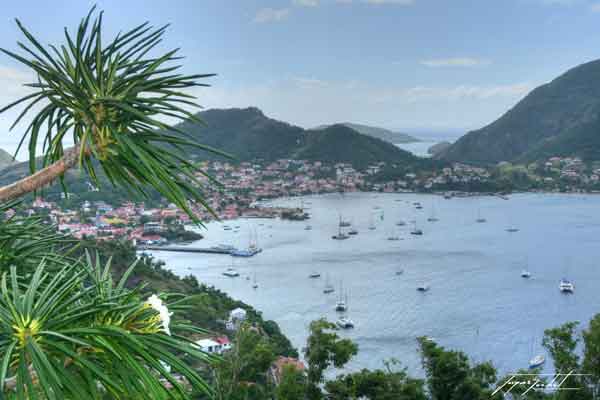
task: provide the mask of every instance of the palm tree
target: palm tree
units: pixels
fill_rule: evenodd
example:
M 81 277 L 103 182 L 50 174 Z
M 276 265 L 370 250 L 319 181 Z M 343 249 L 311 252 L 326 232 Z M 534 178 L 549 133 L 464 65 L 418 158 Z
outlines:
M 65 29 L 65 44 L 46 48 L 16 19 L 17 25 L 27 41 L 18 43 L 23 55 L 4 49 L 0 51 L 34 71 L 38 81 L 26 85 L 34 91 L 1 109 L 0 113 L 19 105 L 25 107 L 10 129 L 36 108 L 41 108 L 32 118 L 23 135 L 17 152 L 27 140 L 31 175 L 12 184 L 0 188 L 0 202 L 14 199 L 41 188 L 62 177 L 67 170 L 78 165 L 86 171 L 94 183 L 98 183 L 96 169 L 98 164 L 113 185 L 121 185 L 143 195 L 151 187 L 193 217 L 188 199 L 207 206 L 198 189 L 200 184 L 194 175 L 196 168 L 185 156 L 182 149 L 189 145 L 215 154 L 219 151 L 192 141 L 184 133 L 160 120 L 165 117 L 178 121 L 190 120 L 200 122 L 188 108 L 199 107 L 194 101 L 195 97 L 184 90 L 208 85 L 199 81 L 215 74 L 186 75 L 177 71 L 181 66 L 172 63 L 180 59 L 177 48 L 160 56 L 150 56 L 151 51 L 160 43 L 167 27 L 154 28 L 146 22 L 104 44 L 102 36 L 102 12 L 92 21 L 94 7 L 81 22 L 74 37 Z M 38 172 L 36 162 L 36 150 L 39 143 L 42 147 L 42 167 Z M 65 149 L 66 138 L 71 138 L 74 145 Z
M 52 227 L 44 226 L 36 217 L 17 217 L 4 219 L 0 229 L 0 398 L 35 399 L 93 399 L 116 398 L 188 399 L 198 395 L 211 396 L 213 392 L 195 369 L 182 360 L 191 359 L 206 365 L 213 359 L 199 350 L 189 338 L 202 331 L 179 319 L 176 313 L 185 306 L 186 299 L 176 295 L 161 294 L 145 299 L 141 287 L 126 288 L 134 263 L 116 284 L 110 272 L 110 259 L 102 266 L 98 255 L 75 261 L 65 251 L 71 244 Z M 98 185 L 97 169 L 102 170 L 111 183 L 145 195 L 149 190 L 156 190 L 199 222 L 192 211 L 194 203 L 205 206 L 194 164 L 186 159 L 182 149 L 189 146 L 224 155 L 216 150 L 194 142 L 182 132 L 162 121 L 165 116 L 177 121 L 197 120 L 189 108 L 197 107 L 187 89 L 207 85 L 199 81 L 214 74 L 185 75 L 179 72 L 177 49 L 155 57 L 149 54 L 161 42 L 166 26 L 155 29 L 146 22 L 104 43 L 102 37 L 102 14 L 92 9 L 79 25 L 74 36 L 65 27 L 65 44 L 45 48 L 17 19 L 17 24 L 27 41 L 17 43 L 23 54 L 0 49 L 5 54 L 33 70 L 38 79 L 28 85 L 34 92 L 0 109 L 0 113 L 17 106 L 25 106 L 12 127 L 34 112 L 19 145 L 28 144 L 31 175 L 0 189 L 0 218 L 15 204 L 12 200 L 42 188 L 58 179 L 62 181 L 67 170 L 78 165 Z M 41 166 L 38 171 L 38 145 L 42 147 Z M 74 145 L 67 148 L 68 137 Z

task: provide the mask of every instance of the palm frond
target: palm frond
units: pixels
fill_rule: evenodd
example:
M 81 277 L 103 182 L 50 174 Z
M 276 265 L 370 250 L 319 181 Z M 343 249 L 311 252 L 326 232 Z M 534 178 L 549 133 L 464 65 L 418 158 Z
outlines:
M 203 80 L 215 74 L 185 74 L 179 71 L 179 48 L 160 55 L 150 56 L 162 39 L 168 26 L 156 28 L 146 23 L 103 43 L 102 26 L 103 14 L 92 9 L 79 25 L 74 36 L 65 28 L 65 44 L 46 48 L 17 19 L 17 25 L 26 39 L 25 43 L 18 42 L 21 54 L 4 49 L 0 51 L 34 71 L 38 81 L 30 84 L 36 91 L 0 109 L 0 113 L 19 105 L 26 105 L 15 124 L 32 111 L 34 105 L 39 103 L 44 105 L 32 118 L 20 143 L 28 145 L 31 173 L 36 170 L 36 149 L 40 143 L 43 148 L 43 167 L 63 158 L 65 140 L 69 135 L 79 148 L 79 165 L 85 169 L 94 183 L 99 184 L 94 165 L 89 159 L 95 159 L 113 184 L 125 186 L 145 196 L 144 187 L 152 187 L 195 219 L 190 201 L 207 207 L 199 189 L 200 183 L 194 179 L 195 165 L 185 161 L 184 147 L 189 146 L 204 149 L 207 153 L 226 154 L 210 147 L 198 144 L 176 128 L 164 122 L 166 117 L 176 122 L 186 121 L 201 122 L 188 108 L 198 107 L 188 89 L 208 86 Z

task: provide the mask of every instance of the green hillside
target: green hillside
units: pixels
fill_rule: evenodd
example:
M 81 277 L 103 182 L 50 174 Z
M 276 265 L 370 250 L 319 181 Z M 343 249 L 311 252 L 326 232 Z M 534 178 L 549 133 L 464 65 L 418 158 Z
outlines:
M 479 164 L 492 164 L 501 161 L 510 161 L 557 154 L 569 155 L 579 153 L 599 159 L 598 119 L 600 115 L 600 59 L 575 67 L 547 84 L 538 87 L 500 118 L 484 128 L 470 132 L 461 138 L 447 150 L 438 155 L 441 159 Z
M 420 140 L 410 135 L 405 133 L 392 131 L 387 129 L 378 127 L 348 122 L 344 122 L 339 124 L 341 124 L 353 129 L 362 134 L 386 141 L 395 144 L 410 143 L 419 142 Z M 322 125 L 313 129 L 319 130 L 333 125 Z

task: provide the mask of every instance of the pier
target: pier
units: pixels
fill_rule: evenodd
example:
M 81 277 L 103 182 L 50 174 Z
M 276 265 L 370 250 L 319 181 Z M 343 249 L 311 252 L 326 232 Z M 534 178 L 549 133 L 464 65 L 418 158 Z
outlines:
M 170 246 L 157 246 L 147 245 L 145 246 L 138 246 L 136 249 L 139 251 L 151 250 L 158 251 L 183 252 L 192 253 L 199 253 L 218 254 L 231 255 L 231 250 L 212 248 L 196 248 L 192 247 Z

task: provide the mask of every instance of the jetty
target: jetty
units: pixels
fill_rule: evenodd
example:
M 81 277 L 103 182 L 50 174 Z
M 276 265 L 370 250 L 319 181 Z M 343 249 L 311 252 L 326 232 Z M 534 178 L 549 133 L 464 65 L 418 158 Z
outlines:
M 160 246 L 144 245 L 142 246 L 138 246 L 135 248 L 139 251 L 151 250 L 156 251 L 184 252 L 191 253 L 201 253 L 218 254 L 231 255 L 232 250 L 228 249 L 210 248 L 201 248 L 178 246 Z

